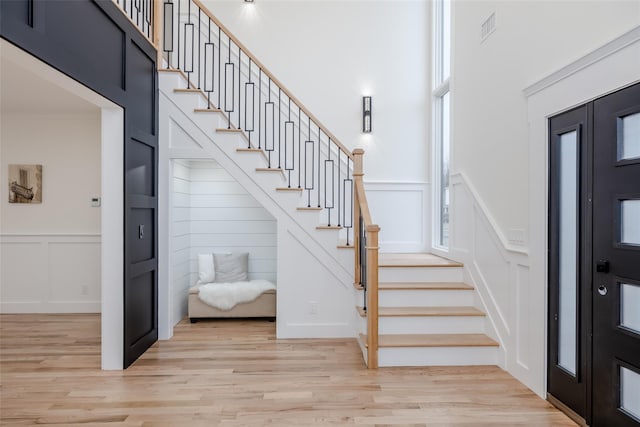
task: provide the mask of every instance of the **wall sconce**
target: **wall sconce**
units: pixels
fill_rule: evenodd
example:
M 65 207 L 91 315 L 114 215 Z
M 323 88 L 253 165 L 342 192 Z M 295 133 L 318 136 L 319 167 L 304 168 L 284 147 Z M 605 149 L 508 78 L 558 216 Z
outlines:
M 252 3 L 255 1 L 253 0 L 243 0 L 248 3 Z
M 372 129 L 372 100 L 371 96 L 363 96 L 363 133 L 370 133 Z

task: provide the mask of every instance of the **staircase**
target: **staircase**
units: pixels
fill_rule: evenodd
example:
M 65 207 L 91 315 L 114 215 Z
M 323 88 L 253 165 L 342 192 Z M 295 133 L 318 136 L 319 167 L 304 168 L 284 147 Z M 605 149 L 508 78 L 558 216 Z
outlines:
M 180 131 L 216 160 L 277 219 L 303 248 L 314 256 L 343 283 L 355 281 L 356 299 L 361 302 L 355 314 L 359 341 L 368 367 L 499 364 L 499 344 L 485 334 L 492 329 L 473 287 L 463 283 L 463 265 L 431 254 L 378 254 L 378 226 L 372 222 L 363 183 L 363 151 L 358 149 L 351 152 L 308 111 L 198 0 L 166 0 L 163 4 L 162 32 L 153 38 L 164 43 L 159 82 L 161 95 L 179 120 Z M 170 148 L 188 154 L 190 147 L 177 145 Z
M 494 365 L 499 363 L 498 343 L 484 333 L 491 327 L 484 312 L 477 308 L 476 294 L 473 287 L 463 282 L 463 264 L 430 254 L 380 254 L 379 262 L 378 325 L 378 366 Z M 361 306 L 357 306 L 357 313 L 364 321 L 368 312 Z M 366 348 L 367 336 L 361 332 L 359 339 L 362 347 Z M 365 324 L 361 321 L 360 328 Z

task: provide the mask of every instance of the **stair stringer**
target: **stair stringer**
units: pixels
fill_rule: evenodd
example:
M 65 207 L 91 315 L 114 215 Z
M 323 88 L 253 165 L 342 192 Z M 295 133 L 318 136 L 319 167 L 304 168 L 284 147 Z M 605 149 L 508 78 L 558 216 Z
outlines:
M 322 268 L 315 273 L 321 275 L 315 280 L 327 284 L 317 289 L 309 289 L 305 296 L 308 301 L 320 300 L 333 293 L 347 293 L 339 298 L 351 301 L 349 297 L 353 282 L 353 257 L 344 256 L 337 247 L 338 241 L 338 232 L 333 230 L 314 230 L 318 223 L 318 216 L 297 210 L 299 195 L 275 192 L 275 187 L 286 185 L 279 174 L 254 172 L 256 167 L 264 167 L 263 157 L 255 153 L 238 153 L 235 148 L 246 147 L 246 138 L 240 134 L 217 133 L 215 128 L 222 127 L 220 113 L 195 113 L 194 108 L 202 108 L 201 94 L 195 93 L 174 93 L 176 78 L 181 78 L 180 73 L 160 73 L 160 170 L 173 158 L 202 159 L 209 158 L 215 160 L 267 210 L 278 221 L 278 242 L 291 239 L 307 252 L 307 257 L 312 257 Z M 292 306 L 303 303 L 291 299 L 286 289 L 295 289 L 295 284 L 285 281 L 305 281 L 304 271 L 298 271 L 295 258 L 283 263 L 279 252 L 278 261 L 278 337 L 337 337 L 354 336 L 353 323 L 344 319 L 351 319 L 351 304 L 347 304 L 344 314 L 335 310 L 320 311 L 310 320 L 301 310 L 291 310 Z M 187 142 L 178 145 L 172 138 L 179 133 Z M 169 296 L 160 298 L 160 306 L 171 304 Z M 169 264 L 163 275 L 168 282 L 171 275 Z M 161 291 L 169 286 L 161 284 Z M 206 117 L 195 117 L 199 114 Z

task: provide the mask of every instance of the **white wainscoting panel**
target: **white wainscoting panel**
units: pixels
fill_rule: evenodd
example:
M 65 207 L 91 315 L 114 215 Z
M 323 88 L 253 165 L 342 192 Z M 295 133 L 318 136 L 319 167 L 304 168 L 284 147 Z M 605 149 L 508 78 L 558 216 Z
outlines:
M 429 184 L 424 182 L 365 182 L 366 194 L 373 221 L 381 227 L 379 238 L 380 252 L 415 252 L 428 251 L 430 244 L 430 207 Z
M 451 207 L 452 217 L 450 250 L 449 256 L 464 263 L 466 280 L 475 286 L 481 305 L 488 315 L 490 324 L 489 335 L 498 340 L 501 346 L 500 365 L 525 384 L 535 390 L 535 378 L 540 374 L 531 368 L 533 354 L 529 344 L 540 328 L 546 328 L 545 323 L 537 324 L 531 322 L 529 309 L 532 294 L 529 277 L 529 258 L 526 247 L 510 244 L 503 232 L 499 229 L 487 208 L 471 184 L 462 173 L 456 173 L 451 176 Z
M 1 268 L 0 281 L 0 313 L 99 313 L 101 309 L 101 234 L 1 234 L 0 239 Z

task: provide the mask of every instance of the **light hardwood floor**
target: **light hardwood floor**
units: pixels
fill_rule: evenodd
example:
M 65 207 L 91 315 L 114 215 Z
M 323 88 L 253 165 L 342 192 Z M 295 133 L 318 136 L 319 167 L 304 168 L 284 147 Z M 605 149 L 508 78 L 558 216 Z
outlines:
M 201 321 L 195 324 L 180 322 L 171 340 L 158 342 L 128 370 L 115 372 L 100 371 L 99 315 L 0 315 L 0 421 L 4 425 L 54 424 L 63 425 L 146 426 L 309 426 L 313 425 L 426 426 L 575 426 L 573 422 L 498 367 L 400 368 L 366 369 L 355 339 L 307 340 L 275 340 L 275 323 L 259 320 L 233 320 Z

